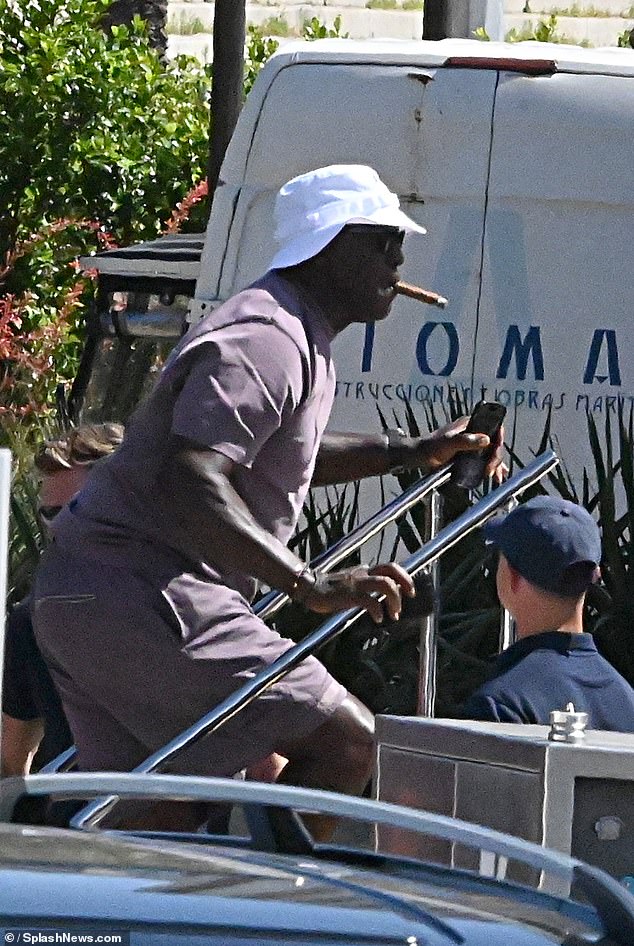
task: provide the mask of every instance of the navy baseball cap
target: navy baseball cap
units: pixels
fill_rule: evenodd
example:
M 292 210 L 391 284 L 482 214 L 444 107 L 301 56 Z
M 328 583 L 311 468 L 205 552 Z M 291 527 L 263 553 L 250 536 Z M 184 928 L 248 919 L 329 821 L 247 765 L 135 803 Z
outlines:
M 485 540 L 502 553 L 513 568 L 529 582 L 546 591 L 563 596 L 579 596 L 599 577 L 599 565 L 601 558 L 601 536 L 597 525 L 588 512 L 580 505 L 561 499 L 542 495 L 516 507 L 508 514 L 489 520 L 484 527 Z

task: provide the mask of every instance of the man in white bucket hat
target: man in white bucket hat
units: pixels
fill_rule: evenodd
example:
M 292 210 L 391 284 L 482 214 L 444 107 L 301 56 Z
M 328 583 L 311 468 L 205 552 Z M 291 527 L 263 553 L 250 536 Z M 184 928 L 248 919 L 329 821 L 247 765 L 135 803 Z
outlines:
M 372 168 L 360 165 L 336 165 L 315 170 L 292 179 L 280 189 L 275 205 L 276 237 L 279 248 L 270 265 L 271 270 L 294 266 L 315 256 L 335 238 L 345 226 L 358 224 L 424 234 L 427 230 L 417 224 L 401 211 L 398 197 L 389 190 Z
M 63 698 L 83 769 L 129 769 L 191 724 L 293 645 L 254 616 L 250 604 L 260 580 L 322 615 L 361 605 L 377 620 L 399 617 L 402 597 L 413 595 L 413 582 L 397 564 L 360 566 L 321 576 L 287 548 L 309 487 L 391 472 L 396 467 L 432 469 L 451 460 L 457 451 L 483 449 L 489 438 L 463 432 L 464 422 L 426 437 L 324 433 L 334 395 L 335 377 L 330 348 L 334 336 L 352 322 L 385 319 L 394 300 L 404 234 L 425 232 L 400 210 L 398 199 L 368 166 L 343 165 L 318 169 L 288 182 L 279 192 L 275 209 L 278 248 L 267 274 L 194 325 L 172 353 L 152 394 L 133 417 L 120 450 L 96 470 L 74 503 L 56 519 L 55 540 L 38 571 L 35 628 Z M 311 656 L 212 737 L 197 743 L 173 764 L 173 771 L 231 775 L 276 752 L 289 761 L 281 777 L 289 783 L 359 793 L 369 779 L 373 748 L 373 715 Z

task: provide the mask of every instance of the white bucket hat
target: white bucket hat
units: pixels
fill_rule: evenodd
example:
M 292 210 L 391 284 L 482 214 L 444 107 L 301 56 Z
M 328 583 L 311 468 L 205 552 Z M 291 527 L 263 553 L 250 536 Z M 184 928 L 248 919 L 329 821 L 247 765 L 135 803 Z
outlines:
M 373 168 L 362 165 L 333 165 L 317 169 L 294 178 L 282 186 L 276 198 L 274 211 L 276 226 L 275 235 L 279 248 L 270 265 L 271 270 L 295 265 L 312 258 L 328 245 L 347 224 L 373 224 L 386 227 L 396 227 L 407 232 L 426 233 L 425 229 L 417 224 L 400 210 L 398 197 L 387 188 Z

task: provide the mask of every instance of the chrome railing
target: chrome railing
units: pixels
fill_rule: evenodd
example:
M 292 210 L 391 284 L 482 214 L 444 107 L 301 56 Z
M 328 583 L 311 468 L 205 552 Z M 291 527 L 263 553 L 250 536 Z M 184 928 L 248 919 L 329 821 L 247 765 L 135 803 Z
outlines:
M 216 732 L 228 721 L 286 675 L 303 660 L 350 627 L 366 612 L 362 607 L 355 607 L 335 615 L 229 696 L 203 717 L 145 760 L 131 771 L 138 773 L 147 773 L 159 771 L 182 751 Z M 553 451 L 546 451 L 508 480 L 467 510 L 401 564 L 410 575 L 414 576 L 434 562 L 461 539 L 488 520 L 494 513 L 531 487 L 554 468 L 559 462 Z M 74 828 L 91 828 L 97 826 L 116 804 L 119 797 L 112 795 L 97 799 L 81 810 L 70 820 Z M 424 704 L 430 700 L 430 694 L 426 691 L 421 694 Z
M 501 653 L 510 647 L 515 641 L 515 622 L 511 615 L 505 608 L 500 608 L 500 618 L 498 644 L 498 651 Z M 509 512 L 517 505 L 517 499 L 513 498 L 507 505 L 506 511 Z
M 451 473 L 451 466 L 446 466 L 418 480 L 383 507 L 368 519 L 311 561 L 311 567 L 323 573 L 330 572 L 349 556 L 357 551 L 366 543 L 424 499 L 431 495 L 432 504 L 439 488 L 449 480 Z M 253 610 L 263 621 L 270 620 L 290 599 L 286 593 L 272 590 L 255 604 Z M 70 747 L 46 765 L 40 770 L 45 774 L 67 771 L 73 766 L 76 756 L 75 747 Z
M 436 692 L 436 673 L 439 620 L 438 610 L 434 611 L 423 619 L 420 630 L 417 707 L 418 716 L 433 716 Z M 425 544 L 435 539 L 441 530 L 443 514 L 443 496 L 437 491 L 431 496 L 425 526 Z M 438 593 L 440 580 L 439 575 L 439 564 L 437 560 L 430 567 L 430 575 L 434 592 Z
M 575 869 L 594 870 L 572 856 L 496 830 L 444 815 L 378 801 L 316 789 L 212 777 L 166 774 L 101 773 L 97 772 L 45 776 L 41 774 L 4 780 L 0 794 L 0 822 L 11 821 L 17 801 L 24 797 L 89 798 L 101 792 L 119 791 L 122 797 L 130 799 L 192 801 L 280 808 L 298 812 L 318 813 L 431 836 L 498 855 L 510 861 L 516 861 L 566 879 L 568 889 Z M 600 874 L 607 890 L 619 891 L 629 899 L 624 888 L 606 874 Z M 203 864 L 205 849 L 199 846 L 195 851 Z M 479 874 L 491 876 L 482 860 Z M 416 862 L 416 855 L 411 855 L 410 865 Z
M 449 480 L 451 473 L 451 466 L 445 466 L 408 487 L 404 492 L 383 507 L 369 519 L 315 558 L 311 563 L 311 567 L 325 573 L 331 571 L 351 554 L 355 552 L 420 501 L 431 495 L 432 501 L 439 488 Z M 273 591 L 263 598 L 254 609 L 262 620 L 267 620 L 276 614 L 290 599 L 286 593 Z

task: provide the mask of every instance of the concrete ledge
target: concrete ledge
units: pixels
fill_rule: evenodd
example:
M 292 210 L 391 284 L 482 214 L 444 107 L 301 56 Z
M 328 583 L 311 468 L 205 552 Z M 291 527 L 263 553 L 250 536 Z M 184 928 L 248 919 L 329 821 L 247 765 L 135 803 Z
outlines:
M 199 33 L 191 35 L 168 35 L 167 54 L 168 58 L 172 59 L 179 55 L 186 55 L 196 58 L 204 64 L 213 62 L 213 36 L 206 33 Z
M 272 2 L 249 2 L 246 8 L 247 23 L 261 26 L 277 17 L 287 25 L 289 37 L 300 35 L 305 21 L 316 17 L 329 28 L 333 28 L 335 19 L 341 16 L 341 31 L 354 39 L 378 38 L 421 39 L 424 12 L 398 9 L 389 10 L 369 9 L 365 6 L 366 0 L 324 0 L 320 3 L 272 0 Z M 634 18 L 618 15 L 629 11 L 628 0 L 594 0 L 591 7 L 613 14 L 605 17 L 586 17 L 557 15 L 557 33 L 575 43 L 583 42 L 592 46 L 616 46 L 618 38 L 625 30 L 634 28 Z M 193 48 L 203 50 L 212 43 L 208 36 L 213 30 L 214 3 L 197 0 L 172 0 L 168 7 L 168 33 L 170 37 L 169 51 L 189 52 Z M 567 0 L 529 0 L 531 13 L 522 13 L 527 0 L 505 0 L 505 32 L 514 29 L 519 32 L 524 27 L 535 28 L 540 21 L 547 20 L 552 10 L 563 7 Z M 199 56 L 208 62 L 212 54 L 203 52 Z M 578 10 L 592 9 L 586 4 L 579 3 Z M 192 32 L 195 26 L 200 33 Z M 200 40 L 194 37 L 207 37 Z
M 185 40 L 189 38 L 188 32 L 193 28 L 194 23 L 200 24 L 203 28 L 197 35 L 213 32 L 213 26 L 214 8 L 213 4 L 197 2 L 189 2 L 185 0 L 185 2 L 169 2 L 168 7 L 167 28 L 168 36 Z
M 329 28 L 333 28 L 335 19 L 341 16 L 341 32 L 349 34 L 350 38 L 357 39 L 384 37 L 406 39 L 420 39 L 422 35 L 423 11 L 384 10 L 337 6 L 317 6 L 305 4 L 276 5 L 248 4 L 246 10 L 247 23 L 260 26 L 278 18 L 286 23 L 290 34 L 299 35 L 306 21 L 316 17 Z M 168 34 L 191 35 L 191 30 L 195 23 L 204 33 L 213 32 L 214 4 L 191 0 L 179 0 L 168 4 Z
M 625 13 L 629 12 L 631 5 L 627 0 L 585 0 L 528 0 L 529 9 L 527 12 L 532 16 L 540 19 L 549 16 L 553 11 L 558 18 L 565 16 L 556 11 L 561 10 L 573 11 L 573 18 L 601 19 L 603 16 L 595 17 L 594 11 L 614 17 L 624 17 Z M 505 16 L 525 12 L 526 0 L 505 0 L 504 4 Z
M 616 46 L 618 38 L 626 29 L 632 29 L 634 25 L 634 20 L 617 17 L 583 18 L 577 17 L 557 16 L 557 25 L 556 34 L 567 38 L 574 43 L 586 42 L 593 47 Z M 528 25 L 534 27 L 548 15 L 524 14 L 514 14 L 505 16 L 505 28 L 507 32 L 511 29 L 515 29 L 519 32 Z
M 368 11 L 370 15 L 370 37 L 385 37 L 405 39 L 421 39 L 423 28 L 423 10 L 409 11 L 390 11 L 373 9 Z M 342 29 L 345 25 L 345 20 L 342 16 Z
M 324 7 L 366 8 L 368 0 L 311 0 L 307 4 L 316 9 L 315 15 L 319 16 L 319 11 L 322 11 Z M 248 6 L 276 7 L 281 6 L 286 9 L 290 9 L 296 6 L 307 6 L 306 0 L 268 0 L 251 0 Z M 395 0 L 396 6 L 389 12 L 399 12 L 399 8 L 402 7 L 403 0 Z

